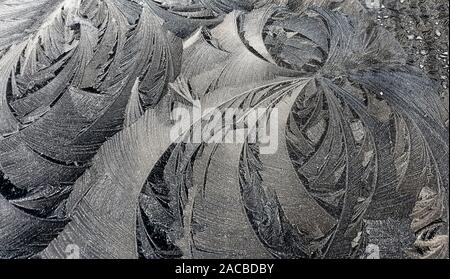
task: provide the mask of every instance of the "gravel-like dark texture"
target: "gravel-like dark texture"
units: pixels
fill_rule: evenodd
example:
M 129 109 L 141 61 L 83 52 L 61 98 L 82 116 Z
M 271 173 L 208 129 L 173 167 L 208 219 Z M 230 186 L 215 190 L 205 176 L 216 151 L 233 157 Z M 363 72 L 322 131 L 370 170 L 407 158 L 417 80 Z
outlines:
M 432 79 L 440 84 L 440 93 L 448 111 L 449 97 L 449 59 L 448 55 L 449 47 L 449 2 L 445 0 L 381 0 L 379 5 L 369 5 L 369 13 L 371 17 L 395 35 L 397 39 L 402 45 L 409 56 L 408 62 L 423 69 L 428 75 Z M 376 1 L 359 0 L 367 7 L 366 3 L 376 3 Z

